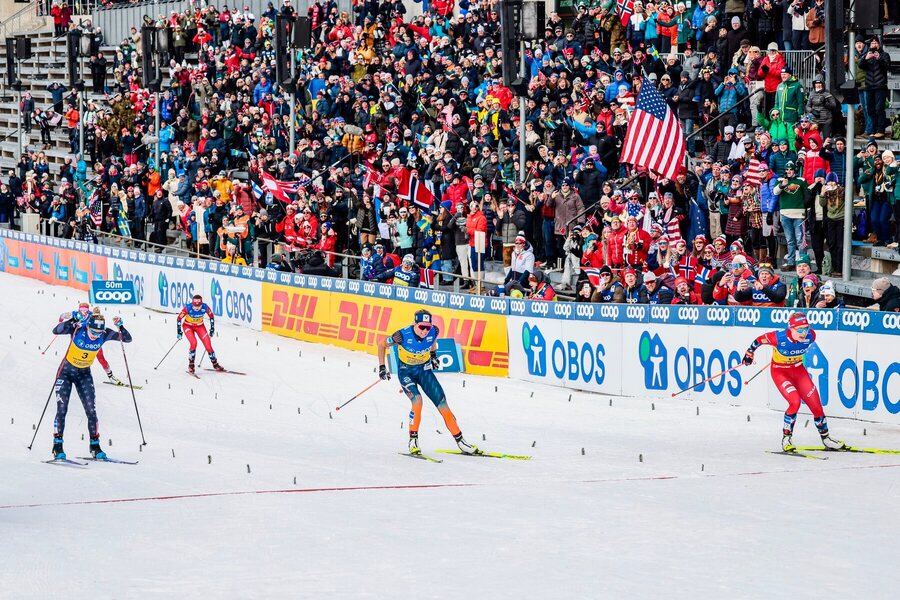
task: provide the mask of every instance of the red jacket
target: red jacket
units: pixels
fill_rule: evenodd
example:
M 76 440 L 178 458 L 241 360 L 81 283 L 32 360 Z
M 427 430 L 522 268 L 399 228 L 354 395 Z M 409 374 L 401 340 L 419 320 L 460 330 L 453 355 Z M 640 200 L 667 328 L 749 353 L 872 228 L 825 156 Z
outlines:
M 624 259 L 623 255 L 624 249 L 624 236 L 626 229 L 623 227 L 616 231 L 611 233 L 608 239 L 608 254 L 611 266 L 617 268 L 624 264 Z
M 631 232 L 626 231 L 623 237 L 623 248 L 628 251 L 624 256 L 626 264 L 633 266 L 642 266 L 646 263 L 650 246 L 652 242 L 650 235 L 646 230 L 639 228 Z
M 481 210 L 477 210 L 477 211 L 469 215 L 466 220 L 466 232 L 469 237 L 469 247 L 475 247 L 476 238 L 475 233 L 479 231 L 485 232 L 485 244 L 487 245 L 489 242 L 486 235 L 487 229 L 487 221 L 485 215 Z
M 454 0 L 433 0 L 432 5 L 432 9 L 440 15 L 446 18 L 453 13 L 454 9 Z
M 726 283 L 726 276 L 723 276 L 714 287 L 713 292 L 713 298 L 717 301 L 721 302 L 726 300 L 729 305 L 751 304 L 751 301 L 743 302 L 739 302 L 734 299 L 734 293 L 740 280 L 747 280 L 756 279 L 750 269 L 745 269 L 739 278 L 732 281 L 730 284 Z
M 759 77 L 763 80 L 765 93 L 774 94 L 778 86 L 781 82 L 781 73 L 785 65 L 785 61 L 783 55 L 779 52 L 773 62 L 768 54 L 763 58 L 759 68 Z

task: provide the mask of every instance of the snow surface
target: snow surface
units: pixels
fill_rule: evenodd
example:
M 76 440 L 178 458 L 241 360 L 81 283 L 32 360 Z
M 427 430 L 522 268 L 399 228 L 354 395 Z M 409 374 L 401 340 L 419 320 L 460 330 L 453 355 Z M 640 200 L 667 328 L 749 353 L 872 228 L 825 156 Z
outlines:
M 0 495 L 1 598 L 728 598 L 897 598 L 899 456 L 843 454 L 821 461 L 778 456 L 781 416 L 779 412 L 684 400 L 657 402 L 581 394 L 522 382 L 461 375 L 440 376 L 466 438 L 488 450 L 534 455 L 529 462 L 444 455 L 442 465 L 404 458 L 408 404 L 395 382 L 382 383 L 338 413 L 333 409 L 376 378 L 374 357 L 220 324 L 213 342 L 222 363 L 248 376 L 200 372 L 200 381 L 185 374 L 187 345 L 183 340 L 157 372 L 152 369 L 175 339 L 174 316 L 131 307 L 121 312 L 136 341 L 127 348 L 133 378 L 145 388 L 136 392 L 148 445 L 142 450 L 130 390 L 101 384 L 102 371 L 94 367 L 103 445 L 114 458 L 140 460 L 140 465 L 91 464 L 82 470 L 42 464 L 51 447 L 53 404 L 44 420 L 33 450 L 26 450 L 66 344 L 62 339 L 40 356 L 60 313 L 84 298 L 79 292 L 0 274 L 0 310 L 9 316 L 0 338 L 3 371 L 0 416 L 3 485 Z M 900 447 L 898 427 L 832 419 L 834 436 L 865 446 Z M 65 446 L 71 458 L 87 454 L 85 415 L 73 391 Z M 453 445 L 435 409 L 427 404 L 420 433 L 425 452 Z M 126 377 L 120 346 L 111 342 L 105 350 L 118 377 Z M 801 417 L 795 439 L 802 444 L 817 442 L 814 426 Z

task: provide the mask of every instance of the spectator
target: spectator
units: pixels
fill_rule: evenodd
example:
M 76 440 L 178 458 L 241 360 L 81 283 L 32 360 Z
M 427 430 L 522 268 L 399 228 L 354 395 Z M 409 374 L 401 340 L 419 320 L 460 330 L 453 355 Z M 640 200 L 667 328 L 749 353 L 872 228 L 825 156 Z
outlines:
M 900 312 L 900 288 L 894 285 L 886 276 L 875 280 L 872 284 L 871 290 L 875 301 L 878 305 L 878 310 L 886 312 Z
M 865 134 L 880 139 L 884 137 L 887 126 L 886 107 L 888 74 L 890 63 L 890 56 L 880 46 L 880 40 L 875 37 L 869 42 L 869 46 L 858 65 L 865 73 L 865 84 L 868 112 L 872 121 L 872 130 L 866 129 Z

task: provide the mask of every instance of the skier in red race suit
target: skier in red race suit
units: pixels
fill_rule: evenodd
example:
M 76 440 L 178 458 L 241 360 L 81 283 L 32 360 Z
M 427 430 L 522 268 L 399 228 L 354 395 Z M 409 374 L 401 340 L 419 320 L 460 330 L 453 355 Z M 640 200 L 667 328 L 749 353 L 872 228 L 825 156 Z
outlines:
M 784 415 L 783 438 L 783 451 L 790 452 L 797 450 L 792 441 L 792 433 L 801 403 L 805 403 L 812 413 L 824 446 L 832 450 L 839 450 L 846 447 L 844 442 L 832 439 L 829 435 L 828 426 L 819 394 L 803 362 L 803 357 L 816 338 L 815 332 L 811 330 L 806 315 L 798 312 L 790 316 L 788 329 L 765 333 L 756 338 L 750 345 L 743 358 L 743 365 L 753 364 L 755 351 L 762 345 L 770 345 L 773 349 L 771 368 L 771 376 L 781 394 L 788 402 L 788 407 Z
M 218 362 L 209 337 L 214 336 L 215 328 L 214 315 L 211 309 L 202 299 L 201 295 L 193 295 L 191 304 L 186 304 L 177 318 L 177 333 L 179 341 L 184 334 L 190 343 L 188 372 L 193 374 L 195 370 L 195 365 L 194 361 L 197 347 L 197 337 L 202 342 L 205 349 L 210 358 L 213 367 L 217 372 L 225 370 Z M 210 327 L 208 333 L 204 323 L 204 317 L 209 317 Z

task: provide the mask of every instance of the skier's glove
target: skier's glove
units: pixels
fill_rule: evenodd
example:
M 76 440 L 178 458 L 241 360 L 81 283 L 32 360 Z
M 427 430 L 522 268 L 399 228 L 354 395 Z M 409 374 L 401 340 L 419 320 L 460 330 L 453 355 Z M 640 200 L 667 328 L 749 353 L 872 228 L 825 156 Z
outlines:
M 386 381 L 391 379 L 391 374 L 386 370 L 386 366 L 384 365 L 380 365 L 379 368 L 379 376 L 381 380 L 385 380 Z
M 215 325 L 214 321 L 211 320 L 210 323 L 210 325 L 209 334 L 211 338 L 214 335 L 215 331 Z
M 744 355 L 742 363 L 744 365 L 752 365 L 754 361 L 754 352 L 750 350 L 747 350 Z
M 181 328 L 180 322 L 177 326 L 177 338 L 178 340 L 182 339 L 183 335 L 182 326 Z
M 438 370 L 440 367 L 440 361 L 436 352 L 432 350 L 430 357 L 430 363 L 433 370 Z
M 123 319 L 117 316 L 113 318 L 113 322 L 114 326 L 120 329 L 122 328 L 123 324 Z

